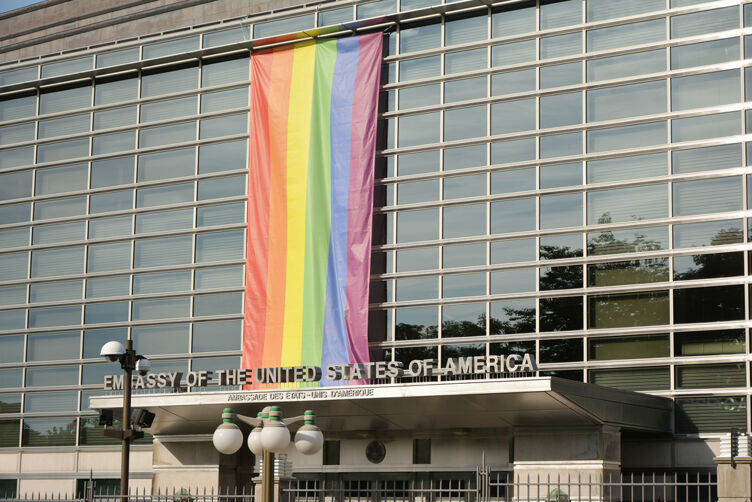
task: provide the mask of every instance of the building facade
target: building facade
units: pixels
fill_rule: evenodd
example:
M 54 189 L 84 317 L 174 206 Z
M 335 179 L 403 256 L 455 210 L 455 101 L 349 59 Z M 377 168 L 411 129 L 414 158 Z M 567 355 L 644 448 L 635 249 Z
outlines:
M 250 50 L 303 37 L 385 31 L 376 169 L 369 334 L 372 361 L 409 361 L 529 353 L 538 361 L 535 377 L 550 376 L 673 399 L 674 409 L 668 434 L 653 439 L 621 437 L 620 469 L 713 469 L 719 433 L 750 430 L 748 211 L 752 206 L 747 167 L 752 73 L 747 66 L 752 4 L 736 0 L 653 0 L 475 1 L 407 0 L 294 2 L 216 1 L 141 2 L 111 7 L 99 2 L 52 0 L 0 16 L 4 32 L 0 87 L 0 491 L 74 489 L 79 478 L 118 478 L 119 446 L 104 437 L 88 398 L 102 394 L 102 380 L 118 368 L 102 362 L 98 351 L 105 341 L 132 339 L 138 352 L 149 356 L 155 372 L 235 369 L 241 361 L 246 222 Z M 134 482 L 149 488 L 160 466 L 151 438 L 133 449 Z M 307 472 L 368 471 L 372 466 L 354 453 L 348 468 L 323 466 L 324 458 L 301 464 Z M 382 471 L 410 469 L 411 436 L 394 435 L 406 460 Z M 487 435 L 470 436 L 465 468 L 473 464 Z M 494 432 L 493 456 L 505 470 L 508 445 Z M 343 458 L 366 440 L 343 435 Z M 428 385 L 448 385 L 446 375 L 417 379 Z

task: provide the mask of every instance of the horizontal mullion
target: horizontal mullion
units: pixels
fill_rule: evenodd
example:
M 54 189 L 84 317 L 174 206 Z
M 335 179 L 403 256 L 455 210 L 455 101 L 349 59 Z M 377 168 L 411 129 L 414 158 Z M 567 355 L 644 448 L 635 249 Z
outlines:
M 752 108 L 752 103 L 737 102 L 735 103 L 710 107 L 670 112 L 602 121 L 584 123 L 545 129 L 538 129 L 486 136 L 404 147 L 386 148 L 378 153 L 382 156 L 419 152 L 459 146 L 468 146 L 508 140 L 526 139 L 535 138 L 549 134 L 557 134 L 577 132 L 585 132 L 616 127 L 628 126 L 683 118 L 694 117 L 737 111 L 744 111 Z M 589 152 L 565 157 L 555 157 L 562 161 L 572 159 L 583 159 L 587 160 L 595 153 L 602 154 L 606 152 Z M 749 139 L 750 135 L 740 132 L 739 134 L 731 137 L 743 140 Z M 611 151 L 609 153 L 614 154 L 622 151 Z M 666 145 L 671 142 L 668 137 Z
M 591 193 L 619 188 L 627 188 L 666 183 L 721 178 L 737 177 L 752 172 L 752 167 L 739 167 L 713 171 L 706 171 L 646 178 L 639 178 L 614 182 L 604 182 L 585 185 L 573 185 L 562 187 L 522 191 L 523 192 L 502 193 L 469 197 L 438 200 L 378 207 L 373 209 L 375 214 L 387 214 L 406 210 L 436 207 L 447 207 L 482 202 L 493 202 L 501 200 L 511 200 L 536 196 L 541 197 L 564 194 Z M 453 171 L 451 176 L 434 176 L 421 179 L 447 179 L 458 176 Z M 498 171 L 490 170 L 492 174 Z M 400 180 L 399 184 L 407 181 Z
M 3 170 L 3 173 L 28 170 L 32 168 L 38 168 L 53 167 L 70 164 L 74 164 L 126 156 L 164 151 L 196 146 L 200 146 L 239 139 L 247 139 L 249 133 L 245 132 L 220 137 L 194 140 L 136 149 L 122 151 L 113 153 L 92 155 L 85 156 L 33 164 L 28 164 Z
M 235 287 L 165 291 L 150 293 L 120 295 L 109 297 L 83 298 L 29 303 L 24 304 L 6 305 L 0 306 L 0 311 L 18 310 L 25 308 L 35 309 L 53 307 L 57 307 L 87 305 L 127 301 L 153 300 L 155 299 L 195 297 L 209 294 L 228 293 L 243 293 L 245 290 L 243 286 Z M 115 273 L 106 277 L 127 277 L 131 274 L 124 274 L 115 270 Z
M 172 178 L 168 178 L 146 181 L 139 181 L 132 183 L 95 188 L 91 188 L 75 191 L 41 195 L 35 195 L 21 198 L 2 200 L 0 206 L 28 202 L 39 202 L 79 196 L 93 195 L 131 189 L 139 189 L 177 184 L 188 182 L 228 177 L 248 174 L 248 169 L 234 169 L 236 170 L 220 171 Z M 66 218 L 80 219 L 82 215 L 68 217 L 52 218 L 41 220 L 30 220 L 35 223 L 39 222 L 56 221 Z M 196 203 L 204 203 L 208 201 L 231 199 L 244 196 L 230 196 L 222 198 L 201 200 Z M 114 215 L 115 211 L 104 213 L 96 213 L 88 215 L 91 219 L 98 218 L 101 214 Z M 137 208 L 133 210 L 127 210 L 117 211 L 119 213 L 143 210 L 149 208 Z M 0 225 L 3 229 L 17 224 L 10 224 Z
M 183 97 L 194 96 L 198 97 L 203 94 L 224 90 L 230 90 L 236 88 L 250 87 L 250 80 L 242 80 L 233 82 L 203 87 L 197 87 L 192 89 L 179 91 L 152 96 L 131 99 L 110 103 L 95 105 L 91 105 L 86 107 L 45 114 L 41 114 L 4 121 L 0 121 L 0 125 L 4 126 L 33 121 L 60 118 L 72 115 L 102 111 L 106 111 L 114 109 Z M 141 77 L 139 73 L 134 71 L 133 78 L 140 79 Z
M 4 145 L 1 148 L 8 149 L 30 146 L 51 144 L 78 139 L 94 138 L 120 132 L 124 132 L 135 131 L 139 132 L 158 127 L 198 121 L 203 119 L 214 118 L 247 112 L 251 109 L 248 106 L 235 108 L 211 112 L 207 112 L 148 122 L 144 122 L 103 129 L 99 129 L 78 133 L 61 136 L 57 136 Z M 107 155 L 111 154 L 98 154 L 91 156 Z M 68 163 L 67 160 L 59 163 L 62 164 Z M 8 171 L 16 169 L 12 168 Z M 141 148 L 135 150 L 141 150 Z
M 369 343 L 369 347 L 376 348 L 397 348 L 445 345 L 449 343 L 455 344 L 460 343 L 495 343 L 515 341 L 529 341 L 559 339 L 580 339 L 584 337 L 611 338 L 621 338 L 627 336 L 666 334 L 670 332 L 679 332 L 678 326 L 659 325 L 659 326 L 635 328 L 623 328 L 604 330 L 594 330 L 590 329 L 566 331 L 546 332 L 533 332 L 517 334 L 498 334 L 486 336 L 443 338 L 396 340 L 391 340 Z M 706 359 L 698 359 L 698 363 L 707 364 L 711 359 L 719 357 L 723 358 L 727 355 L 714 355 L 710 356 L 698 356 Z M 618 360 L 620 365 L 627 361 L 642 365 L 643 360 L 652 360 L 652 358 L 630 360 Z M 743 353 L 730 355 L 737 359 L 745 360 L 747 356 Z M 669 358 L 673 362 L 679 362 L 685 359 L 682 355 Z M 725 322 L 720 328 L 716 327 L 715 329 L 729 329 L 729 323 Z M 592 363 L 592 360 L 577 362 L 582 370 L 582 363 Z M 737 328 L 737 324 L 731 324 L 730 328 Z M 727 362 L 724 358 L 715 362 Z M 748 323 L 740 328 L 747 327 Z M 695 326 L 692 330 L 698 330 Z M 615 329 L 618 333 L 614 334 Z
M 55 61 L 62 61 L 90 54 L 93 56 L 117 48 L 139 47 L 153 41 L 164 41 L 192 35 L 199 35 L 247 25 L 252 31 L 252 24 L 267 20 L 280 19 L 296 14 L 304 14 L 317 11 L 319 6 L 305 6 L 290 13 L 286 11 L 253 17 L 219 25 L 215 23 L 171 31 L 140 36 L 135 40 L 122 43 L 101 44 L 93 47 L 84 48 L 61 56 L 39 57 L 31 62 L 26 61 L 7 65 L 4 69 L 13 70 L 31 67 Z M 680 14 L 714 9 L 719 7 L 738 4 L 730 0 L 716 4 L 664 10 L 596 22 L 585 23 L 549 30 L 536 30 L 536 35 L 546 35 L 618 25 L 643 20 L 658 19 L 671 14 Z M 218 52 L 219 48 L 215 49 L 203 47 L 187 54 L 178 54 L 152 60 L 152 64 L 158 64 L 162 61 L 168 61 L 186 56 L 199 57 Z M 437 11 L 435 7 L 409 11 L 410 18 L 424 13 L 426 17 L 434 16 L 440 19 L 445 15 Z M 92 77 L 107 70 L 120 71 L 133 67 L 133 62 L 109 68 L 93 68 L 87 71 Z M 233 51 L 241 50 L 246 46 L 252 46 L 252 41 L 231 44 L 228 50 Z M 396 12 L 390 15 L 398 23 L 403 12 Z M 515 37 L 496 38 L 494 41 L 514 40 Z M 467 2 L 468 11 L 478 5 Z M 137 64 L 148 64 L 150 60 L 139 60 Z M 455 8 L 465 8 L 464 3 Z M 7 88 L 19 87 L 18 83 Z M 48 80 L 60 80 L 59 76 Z
M 447 305 L 516 299 L 558 298 L 562 297 L 587 296 L 651 292 L 704 287 L 735 285 L 746 285 L 752 283 L 752 277 L 741 276 L 730 278 L 700 279 L 690 281 L 650 283 L 570 289 L 523 292 L 447 298 L 433 298 L 429 299 L 373 303 L 369 304 L 369 310 L 380 310 L 394 308 L 422 306 Z
M 136 268 L 128 270 L 85 273 L 56 276 L 36 277 L 28 279 L 11 280 L 0 282 L 0 286 L 42 283 L 57 281 L 80 279 L 87 279 L 135 273 L 160 272 L 165 272 L 186 270 L 190 270 L 220 266 L 245 265 L 245 259 L 236 259 L 232 260 L 227 260 L 211 262 L 191 263 L 182 264 Z
M 718 246 L 708 246 L 670 250 L 648 251 L 639 253 L 606 255 L 583 256 L 572 258 L 506 263 L 437 269 L 419 270 L 371 274 L 370 281 L 377 281 L 410 278 L 457 275 L 471 273 L 526 269 L 538 267 L 543 268 L 566 266 L 583 266 L 607 263 L 622 262 L 631 262 L 650 259 L 656 259 L 680 256 L 692 256 L 700 254 L 715 254 L 733 252 L 744 252 L 752 248 L 750 243 L 742 244 Z M 670 281 L 682 284 L 688 281 Z
M 568 92 L 585 91 L 660 80 L 715 72 L 732 69 L 742 68 L 752 60 L 739 60 L 696 67 L 626 77 L 615 79 L 582 83 L 503 95 L 496 95 L 462 101 L 395 110 L 381 113 L 379 117 L 390 118 L 414 115 L 423 113 L 461 108 L 485 104 L 491 104 L 514 101 L 521 99 L 554 95 Z M 483 70 L 460 74 L 460 80 L 470 77 L 498 73 L 496 72 Z M 439 82 L 451 81 L 457 79 L 443 79 Z
M 243 319 L 243 314 L 226 314 L 219 315 L 196 317 L 183 317 L 164 319 L 158 319 L 114 322 L 106 323 L 86 324 L 37 328 L 31 328 L 12 330 L 0 330 L 0 335 L 26 333 L 30 334 L 66 331 L 71 331 L 90 330 L 99 328 L 134 327 L 148 326 L 189 323 L 203 321 L 230 320 Z
M 712 215 L 707 215 L 676 217 L 646 220 L 637 220 L 607 224 L 603 224 L 547 230 L 534 230 L 504 234 L 485 234 L 477 236 L 450 238 L 426 241 L 419 241 L 390 244 L 372 245 L 372 251 L 387 251 L 430 247 L 449 244 L 470 243 L 477 243 L 500 240 L 510 240 L 529 237 L 539 237 L 561 235 L 582 232 L 593 232 L 635 229 L 673 224 L 706 222 L 707 221 L 722 221 L 730 218 L 727 214 L 731 214 L 731 218 L 743 218 L 748 211 L 743 212 L 725 213 L 716 213 Z M 597 255 L 601 256 L 613 256 L 611 255 Z
M 195 227 L 189 227 L 180 229 L 149 232 L 133 233 L 101 238 L 94 238 L 79 240 L 73 240 L 39 244 L 33 244 L 26 246 L 2 249 L 2 254 L 21 251 L 30 251 L 46 249 L 53 249 L 86 245 L 148 239 L 148 238 L 174 236 L 191 234 L 199 234 L 208 232 L 225 230 L 246 229 L 247 223 L 231 223 L 219 225 Z M 133 214 L 142 214 L 144 211 L 136 213 L 114 213 L 107 215 L 112 217 L 123 216 L 127 216 Z M 88 219 L 79 217 L 75 219 L 69 219 L 63 221 L 65 222 L 74 222 Z M 11 229 L 19 225 L 7 226 Z M 183 206 L 188 209 L 195 206 Z M 45 225 L 37 225 L 38 228 Z M 53 221 L 59 223 L 58 219 Z
M 438 171 L 426 173 L 394 176 L 379 178 L 375 180 L 375 185 L 386 185 L 399 182 L 416 181 L 469 174 L 484 173 L 490 171 L 501 171 L 529 167 L 556 165 L 562 163 L 559 157 L 508 163 L 504 163 L 445 171 Z M 737 136 L 688 141 L 680 143 L 672 143 L 635 148 L 624 150 L 589 153 L 578 156 L 580 161 L 602 160 L 642 154 L 668 152 L 708 146 L 717 146 L 731 144 L 744 143 L 739 140 Z M 589 186 L 596 184 L 585 184 Z M 486 143 L 488 140 L 479 143 Z

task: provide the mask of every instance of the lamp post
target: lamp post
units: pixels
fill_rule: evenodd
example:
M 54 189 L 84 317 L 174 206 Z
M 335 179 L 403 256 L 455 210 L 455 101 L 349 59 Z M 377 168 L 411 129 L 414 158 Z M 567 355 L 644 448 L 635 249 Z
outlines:
M 103 430 L 105 436 L 118 438 L 122 440 L 121 463 L 121 502 L 127 502 L 128 496 L 129 462 L 130 444 L 133 440 L 143 438 L 143 432 L 131 429 L 131 379 L 133 370 L 145 376 L 151 368 L 149 360 L 143 356 L 137 354 L 133 348 L 132 340 L 128 339 L 125 343 L 125 348 L 120 342 L 114 341 L 106 342 L 99 354 L 111 362 L 119 362 L 124 372 L 123 390 L 123 409 L 122 430 Z
M 247 446 L 255 456 L 262 456 L 263 462 L 261 481 L 262 502 L 273 502 L 274 470 L 274 453 L 281 453 L 287 448 L 290 442 L 290 433 L 287 427 L 286 423 L 304 422 L 297 432 L 294 440 L 296 448 L 302 454 L 309 455 L 317 453 L 323 446 L 323 434 L 315 424 L 315 412 L 307 410 L 302 415 L 283 420 L 280 408 L 276 406 L 270 406 L 259 412 L 255 418 L 237 414 L 231 409 L 224 409 L 222 415 L 223 423 L 218 426 L 213 435 L 213 444 L 220 453 L 227 454 L 234 454 L 241 448 L 243 441 L 242 431 L 234 421 L 236 419 L 254 427 L 247 439 Z

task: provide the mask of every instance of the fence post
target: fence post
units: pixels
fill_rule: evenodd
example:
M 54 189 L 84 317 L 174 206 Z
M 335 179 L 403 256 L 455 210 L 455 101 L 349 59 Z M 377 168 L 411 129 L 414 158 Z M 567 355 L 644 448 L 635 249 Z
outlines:
M 721 437 L 719 456 L 714 459 L 717 464 L 718 498 L 718 502 L 747 502 L 752 501 L 752 452 L 750 446 L 750 435 L 745 433 L 739 434 L 734 431 Z

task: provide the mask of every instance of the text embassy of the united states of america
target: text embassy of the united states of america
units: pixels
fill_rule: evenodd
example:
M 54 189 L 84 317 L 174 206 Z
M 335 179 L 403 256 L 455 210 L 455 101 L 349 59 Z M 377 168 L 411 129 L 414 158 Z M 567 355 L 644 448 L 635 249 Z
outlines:
M 328 365 L 323 372 L 320 366 L 303 366 L 245 369 L 233 369 L 189 372 L 184 376 L 182 372 L 158 373 L 131 376 L 134 388 L 158 388 L 188 386 L 188 387 L 245 385 L 255 382 L 263 384 L 297 382 L 317 382 L 325 379 L 333 381 L 383 379 L 426 376 L 533 372 L 537 370 L 537 364 L 530 354 L 521 354 L 478 356 L 449 358 L 442 367 L 433 359 L 420 359 L 411 361 L 406 368 L 401 362 L 391 361 L 383 361 L 354 364 L 338 364 Z M 108 390 L 118 390 L 123 388 L 123 375 L 109 375 L 104 377 L 104 388 Z

